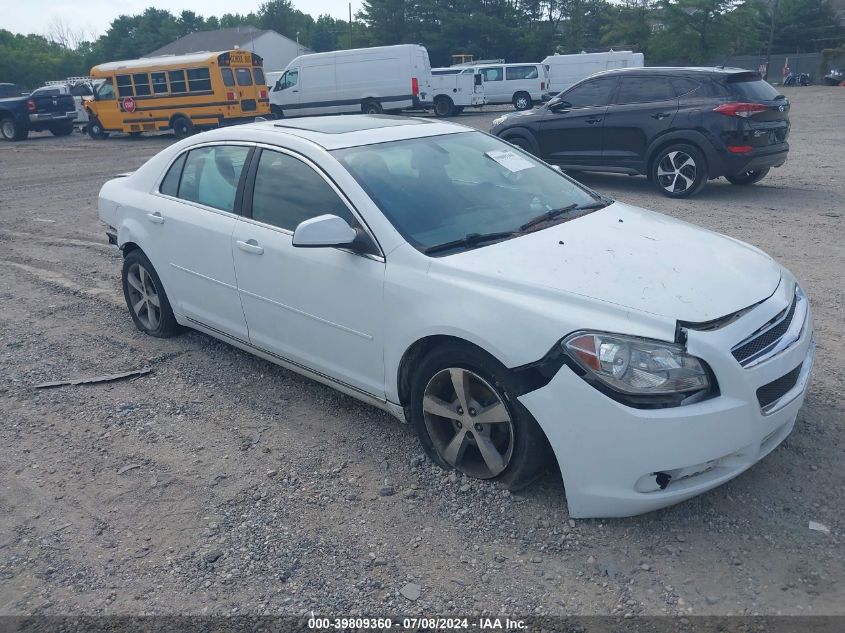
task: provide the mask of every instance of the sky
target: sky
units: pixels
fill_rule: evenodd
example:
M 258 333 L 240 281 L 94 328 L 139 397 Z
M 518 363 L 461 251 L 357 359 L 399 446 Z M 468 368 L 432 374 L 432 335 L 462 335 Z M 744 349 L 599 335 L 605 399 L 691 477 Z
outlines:
M 0 28 L 23 34 L 35 33 L 45 35 L 51 31 L 51 27 L 59 21 L 76 33 L 81 33 L 84 39 L 94 39 L 106 31 L 111 21 L 122 14 L 135 15 L 148 6 L 165 9 L 176 15 L 186 8 L 206 17 L 212 15 L 221 16 L 226 13 L 237 13 L 246 14 L 257 9 L 263 0 L 246 0 L 237 3 L 221 0 L 149 0 L 142 2 L 134 0 L 29 0 L 14 3 L 14 9 L 0 10 Z M 328 14 L 334 17 L 348 19 L 348 0 L 293 0 L 293 6 L 316 17 L 321 14 Z M 360 8 L 361 0 L 352 0 L 353 16 Z M 12 6 L 13 0 L 0 0 L 0 5 Z

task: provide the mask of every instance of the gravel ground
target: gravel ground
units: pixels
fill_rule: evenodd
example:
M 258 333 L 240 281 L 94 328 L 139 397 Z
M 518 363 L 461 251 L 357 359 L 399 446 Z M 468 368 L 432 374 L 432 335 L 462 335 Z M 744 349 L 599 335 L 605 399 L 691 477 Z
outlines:
M 632 519 L 570 521 L 559 477 L 550 476 L 520 496 L 440 470 L 424 458 L 411 430 L 379 411 L 196 332 L 163 341 L 140 335 L 129 318 L 119 289 L 119 254 L 108 247 L 96 213 L 96 192 L 112 174 L 134 168 L 173 141 L 172 137 L 91 139 L 35 135 L 27 142 L 0 146 L 0 558 L 0 614 L 305 614 L 451 614 L 477 612 L 517 614 L 845 614 L 845 465 L 842 427 L 845 350 L 843 216 L 845 204 L 845 90 L 815 87 L 791 91 L 793 128 L 790 161 L 755 187 L 741 188 L 716 180 L 692 201 L 671 201 L 657 194 L 643 178 L 583 175 L 583 182 L 618 199 L 659 210 L 752 243 L 775 255 L 801 279 L 815 310 L 818 350 L 814 379 L 794 433 L 768 458 L 726 486 L 675 507 Z M 34 390 L 41 381 L 113 373 L 147 366 L 153 372 L 124 382 Z M 458 120 L 485 130 L 497 112 L 462 115 Z M 826 525 L 830 533 L 807 529 L 811 520 Z

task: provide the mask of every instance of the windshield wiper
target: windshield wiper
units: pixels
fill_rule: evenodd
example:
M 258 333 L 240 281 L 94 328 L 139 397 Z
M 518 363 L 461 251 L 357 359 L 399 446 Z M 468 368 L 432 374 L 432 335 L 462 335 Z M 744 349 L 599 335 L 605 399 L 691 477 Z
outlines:
M 495 232 L 479 234 L 480 233 L 470 233 L 459 239 L 430 246 L 423 249 L 423 253 L 428 254 L 449 250 L 460 247 L 470 247 L 478 245 L 482 243 L 501 239 L 513 236 L 515 233 L 511 231 L 503 231 L 501 232 Z
M 553 220 L 559 216 L 572 211 L 579 210 L 577 211 L 602 208 L 608 206 L 609 202 L 602 200 L 594 203 L 583 205 L 579 205 L 575 203 L 545 212 L 529 220 L 520 226 L 520 230 L 524 231 L 532 227 L 547 221 Z

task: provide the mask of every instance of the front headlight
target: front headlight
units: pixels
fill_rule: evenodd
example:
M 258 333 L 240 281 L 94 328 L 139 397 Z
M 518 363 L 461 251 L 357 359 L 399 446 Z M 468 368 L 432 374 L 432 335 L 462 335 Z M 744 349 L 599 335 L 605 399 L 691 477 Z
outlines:
M 654 340 L 621 335 L 592 332 L 577 332 L 564 339 L 561 344 L 565 352 L 587 373 L 587 377 L 596 379 L 616 392 L 638 396 L 682 394 L 705 391 L 710 388 L 710 380 L 703 361 L 686 353 L 681 346 Z

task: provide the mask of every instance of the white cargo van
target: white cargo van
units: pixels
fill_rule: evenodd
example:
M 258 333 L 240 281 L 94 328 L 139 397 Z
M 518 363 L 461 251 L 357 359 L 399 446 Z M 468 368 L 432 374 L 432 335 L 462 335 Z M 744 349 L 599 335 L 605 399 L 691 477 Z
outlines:
M 573 85 L 579 81 L 597 72 L 611 69 L 633 67 L 642 67 L 644 63 L 644 57 L 642 53 L 634 53 L 630 51 L 610 51 L 608 52 L 561 55 L 556 54 L 545 58 L 542 63 L 547 68 L 552 96 L 557 94 Z
M 299 56 L 289 63 L 282 75 L 271 88 L 270 99 L 272 112 L 278 117 L 361 112 L 372 114 L 420 107 L 429 96 L 425 91 L 431 68 L 427 51 L 423 46 L 409 44 L 318 53 Z
M 479 107 L 485 105 L 486 101 L 481 76 L 471 68 L 441 68 L 432 70 L 429 79 L 429 97 L 434 113 L 438 116 L 443 117 L 461 113 L 465 107 Z
M 522 64 L 495 64 L 474 66 L 475 72 L 480 73 L 483 79 L 484 93 L 487 104 L 501 104 L 512 103 L 517 110 L 526 110 L 531 108 L 533 104 L 541 102 L 548 91 L 548 82 L 547 71 L 543 64 L 532 63 Z

